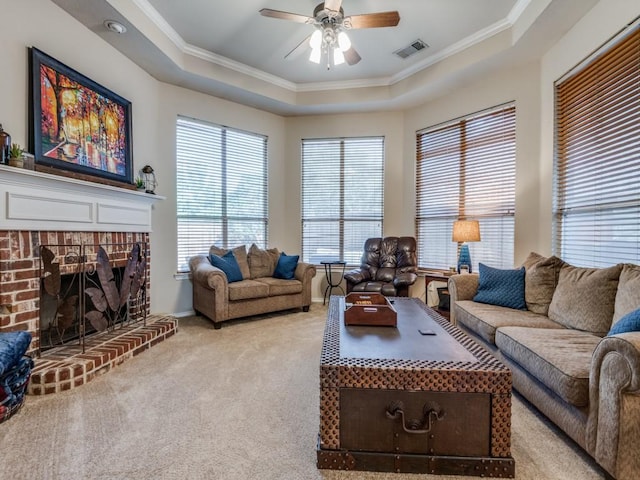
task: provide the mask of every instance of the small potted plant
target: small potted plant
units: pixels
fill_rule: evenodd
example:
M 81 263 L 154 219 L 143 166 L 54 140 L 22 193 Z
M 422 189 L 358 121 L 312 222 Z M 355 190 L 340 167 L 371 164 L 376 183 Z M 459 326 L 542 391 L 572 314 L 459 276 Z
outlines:
M 136 177 L 134 183 L 135 181 L 135 185 L 138 190 L 145 190 L 145 183 L 143 179 L 139 177 Z
M 14 167 L 23 168 L 24 164 L 23 156 L 24 150 L 16 143 L 12 143 L 9 154 L 9 165 Z

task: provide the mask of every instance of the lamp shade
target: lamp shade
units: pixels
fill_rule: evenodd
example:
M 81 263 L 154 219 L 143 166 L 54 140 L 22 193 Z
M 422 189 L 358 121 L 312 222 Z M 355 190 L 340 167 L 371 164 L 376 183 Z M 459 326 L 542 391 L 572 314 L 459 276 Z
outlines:
M 476 242 L 480 241 L 480 233 L 479 222 L 476 220 L 460 220 L 453 223 L 452 240 L 454 242 Z

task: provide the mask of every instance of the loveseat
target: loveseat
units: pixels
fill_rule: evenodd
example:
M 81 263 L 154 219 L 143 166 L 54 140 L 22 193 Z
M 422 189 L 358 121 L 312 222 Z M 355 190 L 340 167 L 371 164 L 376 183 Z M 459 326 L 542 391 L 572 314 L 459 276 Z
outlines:
M 640 331 L 640 310 L 640 267 L 627 263 L 599 269 L 574 267 L 555 257 L 548 258 L 531 253 L 519 271 L 494 274 L 494 269 L 481 265 L 479 275 L 452 275 L 448 284 L 451 302 L 451 320 L 466 331 L 512 370 L 514 388 L 592 456 L 610 475 L 619 480 L 640 479 Z M 513 299 L 524 295 L 520 305 L 513 305 Z M 514 293 L 514 286 L 522 283 L 522 291 Z
M 193 288 L 193 308 L 196 314 L 202 314 L 212 321 L 216 329 L 220 328 L 222 322 L 238 318 L 289 309 L 300 308 L 307 312 L 311 304 L 311 285 L 317 269 L 312 265 L 298 261 L 297 256 L 288 256 L 274 248 L 266 250 L 258 248 L 254 243 L 247 252 L 245 245 L 228 250 L 212 246 L 208 255 L 193 256 L 189 261 Z M 239 271 L 235 276 L 231 271 L 231 281 L 224 269 L 225 263 L 219 263 L 224 258 L 235 260 Z M 281 273 L 276 269 L 286 262 L 288 268 Z M 212 260 L 217 262 L 224 268 L 213 266 Z

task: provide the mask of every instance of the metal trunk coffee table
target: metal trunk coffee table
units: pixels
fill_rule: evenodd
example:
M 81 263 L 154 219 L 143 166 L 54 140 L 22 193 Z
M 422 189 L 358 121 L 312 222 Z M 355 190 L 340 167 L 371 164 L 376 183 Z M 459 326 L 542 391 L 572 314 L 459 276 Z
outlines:
M 344 297 L 333 296 L 330 301 L 327 323 L 324 335 L 320 369 L 320 428 L 317 451 L 318 468 L 331 469 L 470 475 L 490 477 L 514 477 L 515 465 L 510 453 L 511 375 L 509 369 L 483 349 L 465 334 L 419 300 L 412 298 L 395 298 L 393 305 L 397 312 L 397 327 L 363 326 L 345 326 L 343 319 L 345 307 Z

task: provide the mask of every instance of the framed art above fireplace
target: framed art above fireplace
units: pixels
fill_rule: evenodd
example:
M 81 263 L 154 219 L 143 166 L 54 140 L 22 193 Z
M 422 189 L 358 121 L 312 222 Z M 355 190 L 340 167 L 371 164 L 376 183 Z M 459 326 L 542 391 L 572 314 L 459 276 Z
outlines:
M 30 70 L 30 147 L 35 157 L 36 169 L 104 183 L 132 183 L 131 102 L 86 77 L 36 48 L 29 48 Z

